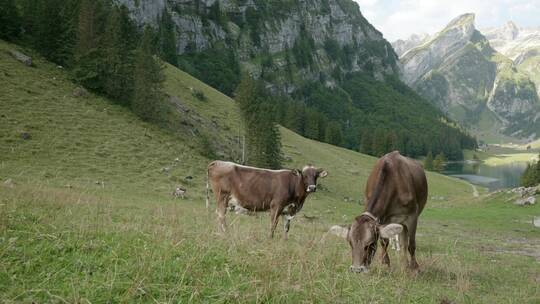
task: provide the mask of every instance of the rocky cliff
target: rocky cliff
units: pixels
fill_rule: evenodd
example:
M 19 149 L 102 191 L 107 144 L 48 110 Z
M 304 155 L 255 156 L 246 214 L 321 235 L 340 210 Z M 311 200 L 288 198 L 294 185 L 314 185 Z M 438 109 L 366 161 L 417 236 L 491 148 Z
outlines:
M 539 100 L 535 85 L 528 75 L 519 70 L 510 59 L 494 50 L 488 40 L 474 27 L 475 14 L 465 14 L 454 19 L 441 31 L 422 44 L 405 51 L 400 58 L 403 68 L 403 80 L 455 119 L 476 130 L 480 137 L 492 132 L 494 127 L 501 133 L 518 137 L 540 136 Z M 515 29 L 509 28 L 500 35 L 511 38 L 517 35 Z
M 528 75 L 535 83 L 539 96 L 540 94 L 540 28 L 520 28 L 513 22 L 510 21 L 501 28 L 494 28 L 482 30 L 486 37 L 489 41 L 493 48 L 513 61 L 516 68 L 523 73 Z
M 423 33 L 425 34 L 414 34 L 409 37 L 410 38 L 404 39 L 400 39 L 392 43 L 392 45 L 395 51 L 398 56 L 402 56 L 403 54 L 409 50 L 414 48 L 426 42 L 430 39 L 430 35 Z
M 157 24 L 160 15 L 166 10 L 171 14 L 174 21 L 179 55 L 208 50 L 233 49 L 236 57 L 244 69 L 249 71 L 255 76 L 260 76 L 265 72 L 270 86 L 283 87 L 290 91 L 301 81 L 323 79 L 331 86 L 335 77 L 346 72 L 365 71 L 380 79 L 385 75 L 393 75 L 399 72 L 397 56 L 390 45 L 382 36 L 362 15 L 357 4 L 350 0 L 289 0 L 275 1 L 251 0 L 115 0 L 119 3 L 126 5 L 139 24 Z M 271 67 L 265 71 L 262 62 L 270 56 Z

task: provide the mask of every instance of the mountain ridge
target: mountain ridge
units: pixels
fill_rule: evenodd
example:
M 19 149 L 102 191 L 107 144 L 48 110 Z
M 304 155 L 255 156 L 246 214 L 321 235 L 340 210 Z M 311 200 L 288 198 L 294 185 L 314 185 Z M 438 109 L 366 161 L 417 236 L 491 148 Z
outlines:
M 423 96 L 430 100 L 442 110 L 472 130 L 482 139 L 495 140 L 501 136 L 511 136 L 517 138 L 535 138 L 540 135 L 540 103 L 535 84 L 528 75 L 514 65 L 513 61 L 492 47 L 489 40 L 475 27 L 475 15 L 470 13 L 456 17 L 442 30 L 429 38 L 422 44 L 403 52 L 400 58 L 403 68 L 403 80 Z M 507 24 L 506 36 L 517 37 L 514 24 Z M 398 48 L 407 42 L 399 41 Z M 494 133 L 492 129 L 498 129 Z

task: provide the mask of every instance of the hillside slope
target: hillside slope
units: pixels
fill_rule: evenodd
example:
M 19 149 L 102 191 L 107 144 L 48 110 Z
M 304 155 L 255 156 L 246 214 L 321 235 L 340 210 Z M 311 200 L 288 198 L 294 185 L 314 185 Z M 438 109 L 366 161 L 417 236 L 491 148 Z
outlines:
M 200 155 L 199 134 L 209 134 L 213 146 L 222 149 L 219 141 L 234 144 L 240 130 L 239 113 L 233 100 L 177 69 L 168 65 L 165 71 L 167 76 L 166 89 L 181 121 L 177 132 L 166 132 L 152 125 L 140 122 L 130 111 L 91 94 L 86 97 L 74 97 L 77 86 L 71 83 L 63 70 L 39 59 L 35 61 L 36 67 L 26 67 L 12 58 L 6 51 L 14 46 L 2 43 L 0 49 L 2 72 L 1 105 L 2 148 L 1 153 L 4 164 L 2 178 L 28 178 L 35 181 L 45 180 L 57 185 L 87 184 L 102 180 L 112 186 L 134 188 L 167 192 L 176 183 L 188 183 L 197 189 L 202 187 L 207 159 Z M 332 174 L 328 179 L 328 189 L 337 188 L 340 196 L 359 199 L 365 179 L 376 158 L 303 138 L 282 128 L 285 157 L 293 160 L 284 166 L 301 168 L 307 163 L 325 167 Z M 470 187 L 459 181 L 434 174 L 430 176 L 435 189 L 460 189 L 467 193 Z M 202 102 L 192 95 L 193 90 L 202 91 L 208 100 Z M 31 139 L 23 140 L 20 135 L 24 132 L 30 133 Z M 185 176 L 194 176 L 194 181 L 184 181 Z M 340 187 L 339 180 L 346 181 L 347 187 Z M 450 195 L 437 192 L 433 195 Z M 353 183 L 358 187 L 348 187 Z
M 535 302 L 538 298 L 537 288 L 525 283 L 539 279 L 534 257 L 538 250 L 538 234 L 530 224 L 530 213 L 538 211 L 538 205 L 528 209 L 507 204 L 505 195 L 492 196 L 487 202 L 473 197 L 470 184 L 436 174 L 429 174 L 430 198 L 419 225 L 417 254 L 422 271 L 414 277 L 399 267 L 399 256 L 392 252 L 393 269 L 388 271 L 376 261 L 370 274 L 359 276 L 347 271 L 350 261 L 349 247 L 344 241 L 325 234 L 331 225 L 349 223 L 363 210 L 358 204 L 366 177 L 375 159 L 352 151 L 312 141 L 287 130 L 281 130 L 288 167 L 299 167 L 309 162 L 329 170 L 318 192 L 310 196 L 300 215 L 293 221 L 289 241 L 267 238 L 269 222 L 267 214 L 251 217 L 228 215 L 230 230 L 225 236 L 216 233 L 215 214 L 204 209 L 205 167 L 209 159 L 199 156 L 200 144 L 196 133 L 212 133 L 223 141 L 234 135 L 239 124 L 233 101 L 183 72 L 167 67 L 167 88 L 172 100 L 180 100 L 185 123 L 174 133 L 143 123 L 129 111 L 97 96 L 74 97 L 76 86 L 70 82 L 65 71 L 34 56 L 35 67 L 25 67 L 5 52 L 16 47 L 0 41 L 0 197 L 0 297 L 6 302 L 94 302 L 205 302 L 360 302 L 366 299 L 383 303 L 398 301 L 410 302 L 471 301 L 475 302 L 514 301 Z M 171 200 L 170 192 L 177 183 L 188 188 L 186 200 Z M 208 99 L 204 103 L 192 96 L 192 88 L 203 92 Z M 494 268 L 494 262 L 507 266 Z M 191 120 L 200 122 L 191 126 Z

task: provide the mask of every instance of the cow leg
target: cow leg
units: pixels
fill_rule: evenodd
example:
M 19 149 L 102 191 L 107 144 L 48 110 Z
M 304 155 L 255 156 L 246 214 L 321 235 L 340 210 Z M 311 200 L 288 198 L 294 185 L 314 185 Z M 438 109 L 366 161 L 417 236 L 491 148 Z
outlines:
M 226 225 L 225 216 L 227 211 L 228 201 L 228 195 L 221 193 L 218 198 L 217 201 L 217 208 L 216 212 L 218 216 L 219 226 L 222 232 L 226 232 Z
M 282 214 L 282 218 L 284 226 L 284 237 L 287 241 L 288 237 L 288 233 L 290 228 L 290 223 L 294 216 L 292 216 L 284 214 L 283 216 Z
M 273 208 L 272 208 L 270 212 L 271 218 L 271 227 L 270 238 L 273 238 L 275 230 L 277 226 L 279 219 L 279 215 L 281 214 L 282 210 L 282 208 L 279 209 L 275 207 Z
M 417 270 L 419 267 L 415 257 L 416 243 L 415 238 L 417 225 L 417 221 L 414 221 L 408 230 L 408 250 L 410 257 L 410 259 L 409 268 L 413 270 Z
M 380 238 L 380 242 L 382 250 L 381 253 L 382 263 L 388 266 L 389 268 L 390 264 L 390 260 L 389 258 L 388 251 L 389 239 Z

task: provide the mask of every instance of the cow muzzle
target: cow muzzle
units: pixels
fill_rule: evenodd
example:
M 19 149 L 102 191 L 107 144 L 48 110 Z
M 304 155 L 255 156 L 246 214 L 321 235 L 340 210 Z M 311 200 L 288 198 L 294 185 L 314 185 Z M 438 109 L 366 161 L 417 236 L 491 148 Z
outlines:
M 358 273 L 368 273 L 369 271 L 368 267 L 364 266 L 365 265 L 360 266 L 356 266 L 352 265 L 349 269 L 351 272 Z
M 316 187 L 317 189 L 316 185 L 309 185 L 306 190 L 308 193 L 312 192 L 316 192 Z

